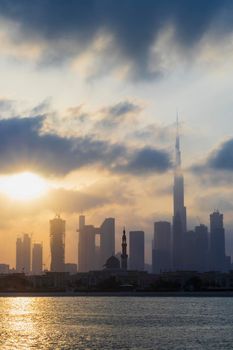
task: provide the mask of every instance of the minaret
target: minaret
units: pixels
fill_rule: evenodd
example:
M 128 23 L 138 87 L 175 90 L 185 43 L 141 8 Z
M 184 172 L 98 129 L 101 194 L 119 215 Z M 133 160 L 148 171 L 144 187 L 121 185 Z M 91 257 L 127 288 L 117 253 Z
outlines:
M 121 263 L 121 267 L 123 270 L 127 270 L 127 261 L 128 257 L 127 252 L 127 242 L 126 237 L 125 228 L 123 229 L 122 242 L 122 246 Z
M 181 167 L 181 159 L 180 142 L 179 129 L 178 116 L 177 118 L 176 127 L 177 127 L 175 147 L 175 157 L 174 176 L 173 199 L 173 270 L 180 270 L 184 269 L 184 235 L 187 230 L 186 217 L 186 208 L 184 205 L 184 180 Z

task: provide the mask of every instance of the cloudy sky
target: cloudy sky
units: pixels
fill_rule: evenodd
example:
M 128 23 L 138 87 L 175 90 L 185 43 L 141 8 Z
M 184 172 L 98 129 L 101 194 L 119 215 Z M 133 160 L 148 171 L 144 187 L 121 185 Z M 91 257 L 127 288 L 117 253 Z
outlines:
M 23 232 L 32 233 L 33 241 L 43 241 L 45 266 L 49 267 L 49 219 L 59 212 L 67 222 L 66 245 L 67 262 L 77 262 L 76 249 L 77 239 L 75 230 L 79 213 L 84 213 L 89 223 L 99 225 L 105 217 L 115 216 L 117 225 L 117 244 L 118 250 L 122 226 L 126 224 L 126 230 L 143 229 L 146 233 L 147 261 L 149 261 L 154 220 L 171 220 L 172 210 L 172 188 L 175 124 L 177 109 L 179 113 L 183 164 L 186 190 L 186 202 L 190 229 L 200 221 L 208 225 L 208 214 L 216 208 L 224 212 L 227 231 L 227 251 L 231 251 L 231 227 L 233 223 L 233 117 L 233 2 L 229 0 L 59 0 L 0 0 L 0 206 L 1 210 L 0 233 L 0 261 L 15 265 L 15 238 Z M 20 174 L 26 172 L 36 175 L 31 179 L 37 188 L 40 184 L 44 188 L 31 199 L 26 196 L 30 188 L 30 179 L 23 182 Z M 21 191 L 11 191 L 16 184 Z

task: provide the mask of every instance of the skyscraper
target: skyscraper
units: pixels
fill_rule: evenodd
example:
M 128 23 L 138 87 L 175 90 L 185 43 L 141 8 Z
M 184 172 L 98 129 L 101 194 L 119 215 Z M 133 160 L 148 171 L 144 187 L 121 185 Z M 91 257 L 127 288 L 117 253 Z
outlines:
M 177 131 L 175 149 L 175 163 L 174 176 L 173 199 L 173 270 L 182 270 L 184 262 L 184 235 L 187 230 L 186 215 L 186 208 L 184 205 L 184 180 L 181 167 L 181 159 L 180 142 L 178 126 L 178 119 L 177 122 Z
M 18 273 L 22 273 L 23 271 L 24 266 L 23 257 L 23 248 L 22 243 L 23 245 L 22 238 L 18 237 L 16 241 L 16 272 Z
M 127 262 L 128 258 L 127 251 L 127 241 L 126 237 L 125 228 L 123 229 L 122 242 L 122 246 L 121 263 L 121 267 L 123 270 L 127 270 Z
M 79 231 L 78 253 L 78 271 L 81 272 L 87 272 L 91 270 L 95 270 L 96 268 L 96 251 L 95 240 L 96 234 L 99 234 L 100 230 L 100 229 L 95 227 L 92 225 L 86 225 L 85 222 L 85 216 L 81 215 L 79 218 L 79 226 L 78 233 Z
M 208 265 L 209 244 L 208 235 L 208 229 L 206 225 L 200 224 L 201 225 L 195 227 L 196 238 L 196 242 L 197 260 L 197 271 L 202 272 L 208 271 L 209 266 Z
M 51 260 L 51 266 L 50 268 L 52 272 L 64 272 L 65 270 L 65 220 L 60 219 L 60 215 L 58 215 L 52 220 L 50 220 L 50 238 Z
M 226 267 L 225 246 L 225 232 L 223 224 L 223 214 L 220 214 L 219 211 L 214 211 L 210 216 L 210 269 L 214 271 L 225 271 Z
M 163 221 L 159 221 L 161 222 L 155 222 L 154 225 L 154 238 L 152 252 L 152 269 L 153 273 L 158 273 L 171 270 L 171 225 L 169 222 Z
M 31 239 L 29 235 L 24 233 L 23 238 L 17 238 L 16 245 L 16 271 L 20 273 L 24 272 L 25 274 L 29 274 L 31 269 Z
M 113 218 L 106 218 L 100 227 L 100 260 L 101 268 L 103 267 L 106 262 L 108 258 L 115 254 L 115 219 Z
M 129 234 L 129 265 L 131 270 L 143 271 L 144 269 L 144 232 L 142 231 L 130 231 Z
M 38 243 L 34 243 L 33 245 L 32 252 L 32 274 L 35 275 L 41 275 L 43 270 L 42 249 L 42 244 Z
M 183 258 L 184 256 L 183 265 L 183 269 L 190 271 L 197 271 L 197 262 L 199 253 L 197 250 L 197 234 L 193 231 L 188 231 L 184 236 L 184 251 Z

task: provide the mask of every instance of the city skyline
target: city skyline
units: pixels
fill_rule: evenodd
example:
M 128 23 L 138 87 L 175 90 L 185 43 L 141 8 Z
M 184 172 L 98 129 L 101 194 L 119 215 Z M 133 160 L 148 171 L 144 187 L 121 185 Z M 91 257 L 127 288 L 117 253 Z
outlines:
M 14 249 L 16 237 L 21 232 L 33 233 L 34 241 L 44 242 L 45 265 L 49 267 L 49 249 L 48 222 L 55 213 L 61 213 L 67 222 L 66 235 L 67 242 L 66 253 L 72 262 L 78 259 L 74 248 L 78 244 L 75 229 L 78 225 L 78 214 L 83 212 L 94 226 L 99 226 L 104 217 L 116 217 L 116 246 L 120 247 L 121 241 L 120 232 L 124 225 L 132 231 L 143 230 L 146 234 L 145 248 L 147 262 L 151 253 L 151 241 L 153 237 L 153 222 L 163 220 L 171 222 L 174 155 L 175 123 L 176 109 L 179 113 L 183 172 L 185 180 L 185 205 L 188 209 L 188 227 L 193 228 L 201 222 L 207 225 L 209 213 L 218 208 L 224 215 L 228 254 L 233 252 L 233 210 L 232 133 L 233 129 L 232 108 L 232 40 L 233 30 L 230 15 L 233 11 L 230 1 L 174 1 L 169 6 L 169 1 L 138 1 L 126 0 L 122 3 L 91 0 L 72 2 L 57 1 L 52 7 L 49 1 L 20 1 L 4 0 L 0 5 L 0 36 L 1 40 L 0 71 L 1 75 L 0 88 L 0 205 L 1 215 L 0 238 L 0 258 L 14 264 Z
M 192 230 L 187 225 L 187 214 L 185 204 L 185 197 L 184 178 L 182 170 L 179 125 L 177 115 L 176 127 L 173 195 L 173 215 L 171 219 L 172 224 L 166 221 L 161 221 L 154 222 L 154 235 L 152 240 L 151 259 L 151 269 L 145 260 L 145 236 L 144 231 L 129 231 L 129 256 L 127 252 L 127 234 L 124 226 L 121 244 L 121 251 L 116 252 L 115 245 L 116 240 L 115 233 L 115 218 L 105 218 L 101 225 L 97 227 L 86 223 L 85 215 L 79 215 L 79 223 L 76 231 L 78 235 L 78 244 L 76 248 L 76 257 L 78 261 L 75 268 L 80 272 L 85 272 L 101 270 L 111 264 L 110 260 L 118 258 L 122 270 L 150 271 L 156 274 L 171 271 L 196 271 L 200 272 L 215 271 L 227 272 L 231 267 L 231 256 L 227 255 L 223 214 L 216 210 L 210 214 L 210 223 L 209 228 L 201 223 Z M 50 272 L 61 272 L 70 271 L 68 265 L 73 272 L 75 263 L 68 262 L 65 257 L 66 235 L 66 221 L 61 218 L 60 214 L 57 214 L 54 219 L 50 220 Z M 41 274 L 43 269 L 42 246 L 34 243 L 32 253 L 32 265 L 31 261 L 31 238 L 28 234 L 24 234 L 23 239 L 18 237 L 16 241 L 16 272 L 23 272 L 27 274 Z
M 121 252 L 121 230 L 115 237 L 115 218 L 106 218 L 101 225 L 96 227 L 92 225 L 85 225 L 85 215 L 79 215 L 79 219 L 78 229 L 73 231 L 79 233 L 76 236 L 77 246 L 74 246 L 75 256 L 74 260 L 70 259 L 69 254 L 65 253 L 66 244 L 71 243 L 65 239 L 65 226 L 66 221 L 61 219 L 58 213 L 53 220 L 50 220 L 50 243 L 48 248 L 50 252 L 46 260 L 40 261 L 44 268 L 53 271 L 65 271 L 65 264 L 78 264 L 78 270 L 84 272 L 95 270 L 102 269 L 105 263 L 110 256 Z M 154 264 L 162 265 L 165 264 L 164 271 L 175 270 L 186 270 L 183 256 L 185 248 L 184 245 L 187 233 L 194 227 L 187 227 L 186 208 L 184 204 L 185 192 L 185 183 L 181 163 L 180 135 L 178 117 L 176 123 L 175 150 L 173 180 L 173 217 L 171 212 L 170 222 L 162 221 L 166 219 L 161 217 L 154 221 L 154 236 L 147 232 L 145 233 L 146 240 L 152 238 L 152 250 L 146 256 L 144 263 L 152 266 L 152 272 Z M 26 265 L 21 261 L 17 263 L 17 256 L 22 254 L 17 252 L 26 249 L 23 248 L 25 237 L 28 237 L 30 248 L 31 246 L 31 239 L 28 234 L 23 234 L 23 241 L 19 237 L 16 241 L 16 246 L 21 245 L 16 250 L 16 258 L 15 267 L 16 271 L 20 272 L 25 271 L 28 275 L 31 266 L 33 272 L 31 260 L 32 256 L 27 254 L 29 261 Z M 155 234 L 156 230 L 166 236 L 159 239 L 164 247 L 166 240 L 170 240 L 170 256 L 166 258 L 169 262 L 164 262 L 157 251 L 154 247 L 156 238 Z M 209 250 L 211 245 L 211 219 L 210 224 L 206 226 L 199 221 L 200 227 L 206 227 L 207 231 L 210 236 L 207 250 Z M 139 226 L 136 231 L 132 231 L 129 227 L 128 236 L 130 242 L 132 233 L 143 233 L 143 243 L 144 241 L 144 231 L 137 231 L 143 227 Z M 228 254 L 229 248 L 225 242 L 225 230 L 224 232 L 224 260 L 225 258 L 225 249 Z M 63 248 L 56 248 L 56 240 L 63 242 Z M 58 235 L 52 240 L 53 230 L 54 225 L 54 233 L 58 229 Z M 218 209 L 214 209 L 214 211 L 209 217 L 219 214 Z M 170 224 L 170 228 L 163 228 L 157 225 L 166 225 Z M 99 236 L 99 245 L 96 247 L 96 236 Z M 59 231 L 60 224 L 55 222 L 62 221 L 62 226 L 61 231 Z M 52 253 L 54 249 L 62 250 L 62 252 Z M 56 259 L 61 262 L 56 267 Z M 170 239 L 166 234 L 170 230 Z M 33 248 L 38 244 L 33 241 Z M 221 262 L 218 266 L 222 266 L 226 263 Z M 154 271 L 158 273 L 159 269 L 156 267 Z M 207 264 L 215 269 L 215 265 Z M 130 267 L 130 257 L 127 265 Z M 115 247 L 117 241 L 119 242 L 116 249 Z M 0 263 L 9 263 L 7 260 Z M 154 258 L 155 253 L 159 255 Z M 59 237 L 60 233 L 64 236 Z M 199 227 L 197 224 L 195 230 Z M 218 251 L 218 242 L 216 248 Z M 58 256 L 63 257 L 61 260 Z M 99 252 L 95 251 L 99 248 Z M 64 264 L 63 268 L 60 264 Z M 55 245 L 53 246 L 53 240 Z

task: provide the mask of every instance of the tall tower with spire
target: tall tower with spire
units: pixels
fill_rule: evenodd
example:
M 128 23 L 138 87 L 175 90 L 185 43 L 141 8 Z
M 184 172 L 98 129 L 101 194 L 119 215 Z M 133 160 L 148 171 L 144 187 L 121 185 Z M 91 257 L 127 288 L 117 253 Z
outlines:
M 183 259 L 184 255 L 184 235 L 187 230 L 186 213 L 186 208 L 184 204 L 184 178 L 182 173 L 181 164 L 180 138 L 179 131 L 179 126 L 178 117 L 177 115 L 176 126 L 177 130 L 176 131 L 175 154 L 174 178 L 173 195 L 173 270 L 180 270 L 184 269 Z
M 121 267 L 123 270 L 127 270 L 127 262 L 128 258 L 127 251 L 127 244 L 125 228 L 123 229 L 122 242 L 122 246 L 121 263 Z

